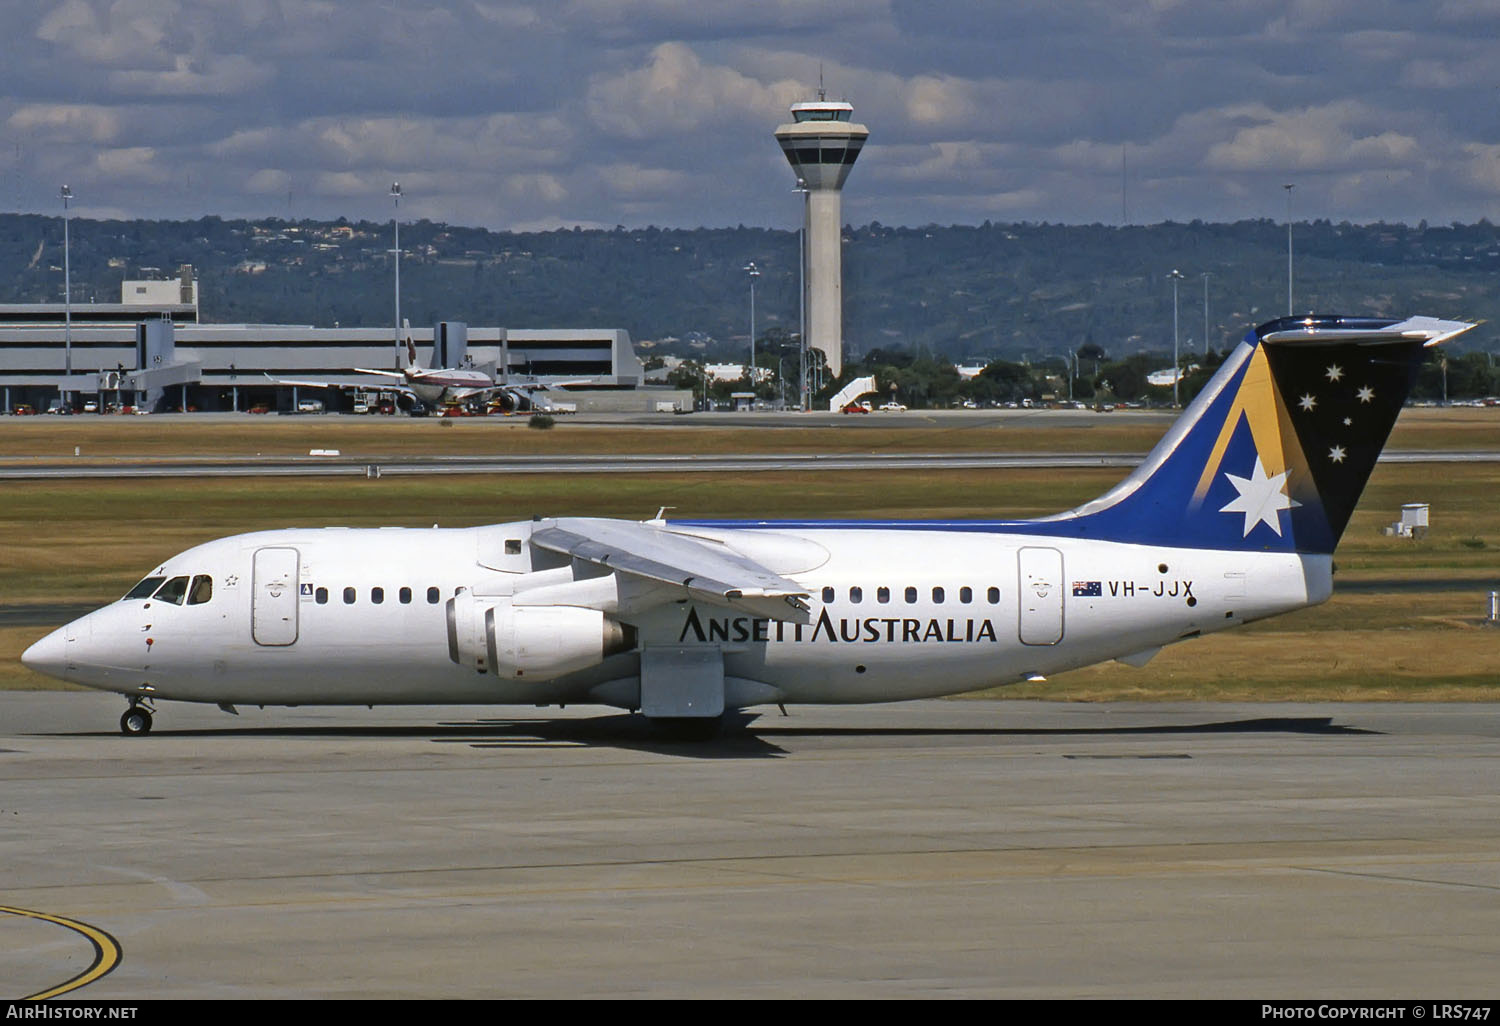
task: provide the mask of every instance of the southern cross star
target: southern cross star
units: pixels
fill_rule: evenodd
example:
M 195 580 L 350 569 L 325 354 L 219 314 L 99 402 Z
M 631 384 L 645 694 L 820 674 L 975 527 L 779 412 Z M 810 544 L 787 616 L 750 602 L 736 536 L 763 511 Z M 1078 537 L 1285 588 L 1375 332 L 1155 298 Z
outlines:
M 1327 379 L 1331 382 L 1337 382 L 1343 377 L 1343 370 L 1338 364 L 1333 364 L 1328 367 L 1326 373 Z
M 1316 398 L 1311 394 L 1305 394 L 1299 398 L 1299 405 L 1302 410 L 1308 412 L 1312 412 L 1315 408 L 1317 404 Z
M 1356 394 L 1360 403 L 1368 403 L 1372 401 L 1374 397 L 1374 389 L 1368 386 L 1364 386 L 1358 390 Z
M 1224 474 L 1239 492 L 1238 496 L 1222 508 L 1219 512 L 1244 514 L 1244 537 L 1259 523 L 1265 523 L 1280 537 L 1281 531 L 1278 512 L 1302 505 L 1285 494 L 1285 482 L 1289 472 L 1284 471 L 1273 476 L 1267 476 L 1258 455 L 1251 476 L 1247 479 L 1228 473 Z

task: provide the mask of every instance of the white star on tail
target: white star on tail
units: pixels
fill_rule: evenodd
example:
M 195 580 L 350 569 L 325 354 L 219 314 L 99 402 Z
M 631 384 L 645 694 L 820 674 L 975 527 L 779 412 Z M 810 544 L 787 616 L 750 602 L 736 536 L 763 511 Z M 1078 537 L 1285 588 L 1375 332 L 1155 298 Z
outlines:
M 1284 493 L 1287 471 L 1268 477 L 1258 455 L 1250 478 L 1243 478 L 1226 472 L 1226 476 L 1238 491 L 1238 496 L 1219 511 L 1227 513 L 1242 513 L 1244 517 L 1244 537 L 1248 535 L 1256 524 L 1265 522 L 1279 537 L 1281 533 L 1278 512 L 1302 505 Z
M 1343 377 L 1343 370 L 1340 365 L 1334 364 L 1328 367 L 1326 373 L 1327 379 L 1331 382 L 1337 382 Z
M 1316 397 L 1311 394 L 1305 394 L 1299 398 L 1299 405 L 1302 410 L 1306 412 L 1312 412 L 1315 408 L 1317 404 Z
M 1374 397 L 1374 390 L 1368 386 L 1360 388 L 1357 392 L 1357 397 L 1359 402 L 1364 403 L 1368 403 L 1372 401 Z

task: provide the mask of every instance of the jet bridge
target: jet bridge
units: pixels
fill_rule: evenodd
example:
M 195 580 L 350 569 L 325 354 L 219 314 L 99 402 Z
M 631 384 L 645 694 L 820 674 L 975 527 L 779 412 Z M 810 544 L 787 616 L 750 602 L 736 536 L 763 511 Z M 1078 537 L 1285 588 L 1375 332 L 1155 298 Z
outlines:
M 73 374 L 62 379 L 60 390 L 65 393 L 93 393 L 100 394 L 126 392 L 145 393 L 144 407 L 151 410 L 162 401 L 166 387 L 198 384 L 202 378 L 201 360 L 185 358 L 191 351 L 178 352 L 175 347 L 172 322 L 163 319 L 138 323 L 136 335 L 136 367 L 132 369 L 101 370 L 91 374 Z

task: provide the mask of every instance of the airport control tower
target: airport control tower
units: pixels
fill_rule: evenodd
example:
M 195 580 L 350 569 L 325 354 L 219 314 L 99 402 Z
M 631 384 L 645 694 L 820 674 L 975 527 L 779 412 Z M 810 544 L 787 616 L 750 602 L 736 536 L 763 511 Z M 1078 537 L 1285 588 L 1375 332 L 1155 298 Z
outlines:
M 842 370 L 841 189 L 869 134 L 866 126 L 852 122 L 852 107 L 848 102 L 826 100 L 820 89 L 819 100 L 794 103 L 790 110 L 794 122 L 779 126 L 774 133 L 805 193 L 806 262 L 805 275 L 808 347 L 823 351 L 831 373 L 837 376 Z

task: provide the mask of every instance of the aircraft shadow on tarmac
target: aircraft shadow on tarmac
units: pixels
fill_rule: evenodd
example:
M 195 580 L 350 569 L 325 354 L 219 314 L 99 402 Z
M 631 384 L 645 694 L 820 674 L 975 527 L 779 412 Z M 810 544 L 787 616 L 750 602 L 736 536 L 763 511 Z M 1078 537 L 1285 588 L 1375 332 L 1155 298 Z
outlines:
M 1147 724 L 1101 727 L 1011 727 L 795 726 L 794 717 L 773 718 L 757 713 L 727 715 L 722 730 L 710 738 L 674 736 L 639 715 L 621 714 L 579 719 L 493 719 L 406 726 L 270 726 L 154 731 L 152 738 L 303 738 L 426 739 L 435 743 L 464 745 L 476 749 L 518 750 L 569 747 L 615 748 L 697 759 L 736 759 L 777 758 L 790 754 L 774 739 L 813 738 L 1002 738 L 1176 736 L 1287 734 L 1338 736 L 1379 735 L 1380 731 L 1334 724 L 1332 717 L 1268 717 L 1197 723 Z M 116 736 L 88 732 L 70 736 Z M 150 738 L 133 741 L 150 745 Z

